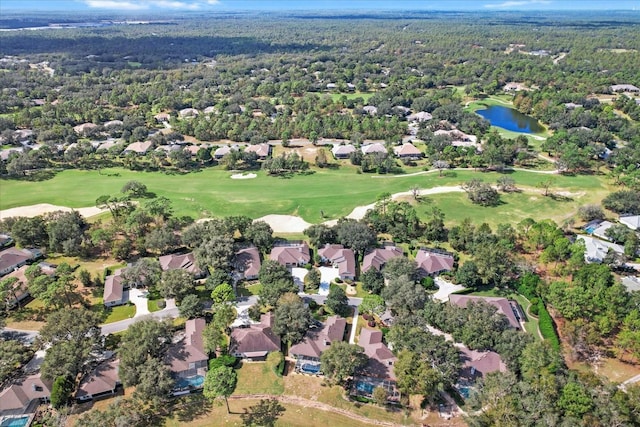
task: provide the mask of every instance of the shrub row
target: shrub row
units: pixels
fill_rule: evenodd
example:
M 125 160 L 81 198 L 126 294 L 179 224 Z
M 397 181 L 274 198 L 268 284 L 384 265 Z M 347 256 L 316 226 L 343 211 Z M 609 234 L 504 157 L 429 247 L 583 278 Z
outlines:
M 539 325 L 539 329 L 544 339 L 549 341 L 550 343 L 555 349 L 560 350 L 560 341 L 555 329 L 555 326 L 553 320 L 542 301 L 539 301 L 538 305 Z

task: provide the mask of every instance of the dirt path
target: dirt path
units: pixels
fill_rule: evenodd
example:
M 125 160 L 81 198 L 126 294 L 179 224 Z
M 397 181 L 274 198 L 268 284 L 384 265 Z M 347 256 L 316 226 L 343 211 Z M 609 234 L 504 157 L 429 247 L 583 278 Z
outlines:
M 275 399 L 282 403 L 292 404 L 304 407 L 308 407 L 316 409 L 339 414 L 346 417 L 363 423 L 367 423 L 372 425 L 398 427 L 404 426 L 400 424 L 371 419 L 344 409 L 334 407 L 324 403 L 295 396 L 287 395 L 251 394 L 253 395 L 230 395 L 229 400 L 236 400 Z

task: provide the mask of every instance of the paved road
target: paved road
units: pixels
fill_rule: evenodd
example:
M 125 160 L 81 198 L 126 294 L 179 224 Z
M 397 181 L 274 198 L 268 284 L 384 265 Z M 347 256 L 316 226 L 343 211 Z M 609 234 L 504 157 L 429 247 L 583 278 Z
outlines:
M 38 335 L 38 331 L 27 330 L 23 330 L 11 328 L 4 328 L 0 331 L 0 335 L 5 339 L 12 339 L 20 341 L 26 344 L 31 344 L 35 339 Z
M 101 327 L 102 331 L 102 335 L 106 335 L 115 333 L 120 332 L 125 330 L 132 324 L 142 319 L 148 318 L 147 316 L 158 319 L 169 318 L 175 318 L 179 316 L 179 310 L 175 307 L 168 307 L 164 309 L 159 311 L 153 312 L 146 316 L 134 317 L 135 318 L 126 319 L 121 321 L 103 325 Z

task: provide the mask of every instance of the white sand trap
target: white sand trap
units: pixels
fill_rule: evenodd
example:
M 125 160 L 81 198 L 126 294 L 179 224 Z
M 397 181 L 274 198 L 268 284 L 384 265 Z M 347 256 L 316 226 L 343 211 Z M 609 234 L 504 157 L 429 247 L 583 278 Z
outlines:
M 70 212 L 70 211 L 74 210 L 78 212 L 84 217 L 89 217 L 97 215 L 108 210 L 107 208 L 90 207 L 78 208 L 72 208 L 43 203 L 35 205 L 18 207 L 0 211 L 0 219 L 3 219 L 11 217 L 29 217 L 29 218 L 48 213 L 58 211 Z
M 241 173 L 239 174 L 235 174 L 230 176 L 231 179 L 252 179 L 257 177 L 258 176 L 254 173 L 250 173 L 244 174 L 245 173 Z
M 268 215 L 256 219 L 253 221 L 264 221 L 272 228 L 274 232 L 289 233 L 301 233 L 310 226 L 312 225 L 299 217 L 290 215 L 277 215 L 274 214 Z

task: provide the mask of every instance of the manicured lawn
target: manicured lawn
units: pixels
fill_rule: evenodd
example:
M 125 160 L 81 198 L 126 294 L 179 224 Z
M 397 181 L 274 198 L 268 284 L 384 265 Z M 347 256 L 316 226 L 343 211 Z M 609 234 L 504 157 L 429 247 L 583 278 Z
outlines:
M 259 400 L 236 400 L 230 399 L 229 404 L 232 414 L 227 414 L 226 405 L 211 405 L 207 407 L 207 411 L 194 418 L 191 413 L 186 415 L 186 419 L 175 416 L 165 421 L 164 427 L 199 427 L 222 426 L 243 426 L 240 416 L 244 409 L 257 404 Z M 289 404 L 283 404 L 286 412 L 276 421 L 276 426 L 299 427 L 319 427 L 336 426 L 363 427 L 371 425 L 353 420 L 342 415 L 318 409 Z
M 399 410 L 392 411 L 372 404 L 364 404 L 352 402 L 345 399 L 345 392 L 343 388 L 339 386 L 330 386 L 322 385 L 324 379 L 298 374 L 290 374 L 285 377 L 285 394 L 297 396 L 325 403 L 334 407 L 344 409 L 375 420 L 391 422 L 400 424 L 415 425 L 417 421 L 405 415 L 403 411 Z
M 262 284 L 258 283 L 250 285 L 248 285 L 245 283 L 239 283 L 237 286 L 237 292 L 239 297 L 245 296 L 258 295 L 261 290 L 263 286 Z
M 125 304 L 125 305 L 113 307 L 109 309 L 109 313 L 107 317 L 103 323 L 111 323 L 130 318 L 134 316 L 136 312 L 136 308 L 134 304 Z
M 271 394 L 278 395 L 283 393 L 284 389 L 283 379 L 277 376 L 274 371 L 270 369 L 264 362 L 243 362 L 237 371 L 238 377 L 238 382 L 234 394 Z
M 500 174 L 491 172 L 457 171 L 452 176 L 440 177 L 436 173 L 403 177 L 386 176 L 373 180 L 373 174 L 356 174 L 350 167 L 334 170 L 320 169 L 310 174 L 283 178 L 269 177 L 260 170 L 256 179 L 240 180 L 229 180 L 230 172 L 212 168 L 183 175 L 170 175 L 159 172 L 136 172 L 118 168 L 103 171 L 65 170 L 48 180 L 39 182 L 5 180 L 1 182 L 0 209 L 44 203 L 75 207 L 92 206 L 101 194 L 117 194 L 128 180 L 138 180 L 159 196 L 165 196 L 173 201 L 176 215 L 190 215 L 196 218 L 213 216 L 246 215 L 254 218 L 269 214 L 297 214 L 309 222 L 316 223 L 322 221 L 321 210 L 328 220 L 347 215 L 354 207 L 374 202 L 380 193 L 408 191 L 414 184 L 423 188 L 457 185 L 472 178 L 479 178 L 494 183 Z M 526 193 L 502 197 L 504 201 L 514 203 L 492 208 L 484 208 L 468 204 L 462 210 L 459 203 L 462 197 L 450 194 L 430 196 L 431 200 L 444 200 L 439 204 L 449 220 L 480 214 L 480 219 L 497 216 L 518 217 L 537 215 L 538 217 L 559 216 L 573 212 L 576 205 L 601 199 L 609 188 L 603 177 L 595 175 L 554 176 L 553 190 L 587 193 L 573 202 L 559 201 L 541 197 L 531 201 Z M 519 186 L 533 186 L 548 177 L 535 173 L 517 171 L 509 174 Z M 510 213 L 520 207 L 525 214 Z M 407 169 L 407 173 L 420 170 Z

